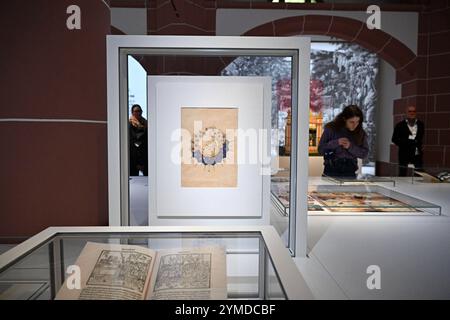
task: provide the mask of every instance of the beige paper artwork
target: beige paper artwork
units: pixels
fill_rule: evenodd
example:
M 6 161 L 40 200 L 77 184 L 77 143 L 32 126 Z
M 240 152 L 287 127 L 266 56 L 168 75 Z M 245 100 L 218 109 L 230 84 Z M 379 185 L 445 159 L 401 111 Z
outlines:
M 181 184 L 182 187 L 231 188 L 237 187 L 237 141 L 236 134 L 238 123 L 238 108 L 204 108 L 182 107 L 181 112 L 182 143 Z

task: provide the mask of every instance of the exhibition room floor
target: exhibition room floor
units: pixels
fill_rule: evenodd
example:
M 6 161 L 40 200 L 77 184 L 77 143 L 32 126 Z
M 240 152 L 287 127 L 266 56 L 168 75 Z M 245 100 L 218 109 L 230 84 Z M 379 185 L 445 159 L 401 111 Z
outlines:
M 355 216 L 336 215 L 322 216 L 310 214 L 308 218 L 308 258 L 293 258 L 316 299 L 450 299 L 450 184 L 427 184 L 419 182 L 412 184 L 410 180 L 398 180 L 395 188 L 386 184 L 386 187 L 442 206 L 442 216 L 427 215 L 419 216 Z M 146 195 L 148 189 L 145 177 L 137 177 L 130 182 L 131 204 L 135 214 L 130 218 L 137 224 L 146 224 L 147 214 Z M 367 285 L 368 277 L 367 268 L 373 265 L 379 266 L 380 270 L 381 290 L 368 290 Z M 274 225 L 277 229 L 286 223 L 286 218 L 272 212 Z M 12 245 L 0 245 L 0 254 L 8 249 Z
M 311 214 L 308 219 L 308 258 L 295 258 L 296 263 L 316 298 L 321 299 L 450 299 L 450 184 L 433 184 L 417 182 L 413 184 L 409 178 L 397 178 L 396 188 L 391 184 L 380 184 L 384 187 L 442 206 L 442 216 L 425 215 L 421 216 L 406 215 L 402 216 L 355 216 L 335 215 L 323 216 Z M 131 218 L 136 222 L 146 222 L 147 205 L 140 200 L 146 191 L 146 177 L 134 177 L 130 187 L 134 212 Z M 379 265 L 381 273 L 381 290 L 369 290 L 366 285 L 367 279 L 370 275 L 365 272 L 370 265 Z M 275 228 L 280 231 L 285 228 L 287 220 L 272 210 L 271 221 Z M 319 178 L 310 178 L 310 184 L 331 184 Z
M 323 216 L 311 214 L 308 218 L 308 258 L 295 258 L 296 263 L 317 299 L 429 299 L 450 298 L 450 184 L 433 184 L 417 182 L 412 184 L 410 178 L 398 178 L 395 187 L 391 184 L 380 184 L 384 187 L 442 206 L 442 216 L 425 215 L 421 216 L 406 215 L 402 216 L 355 216 L 335 215 Z M 133 177 L 130 186 L 132 213 L 131 220 L 137 224 L 146 223 L 147 205 L 142 200 L 147 191 L 146 177 Z M 366 283 L 369 276 L 366 272 L 370 265 L 379 265 L 381 273 L 381 290 L 368 290 Z M 271 222 L 277 230 L 282 231 L 286 226 L 288 218 L 280 216 L 272 209 Z M 331 184 L 321 178 L 310 178 L 310 184 Z

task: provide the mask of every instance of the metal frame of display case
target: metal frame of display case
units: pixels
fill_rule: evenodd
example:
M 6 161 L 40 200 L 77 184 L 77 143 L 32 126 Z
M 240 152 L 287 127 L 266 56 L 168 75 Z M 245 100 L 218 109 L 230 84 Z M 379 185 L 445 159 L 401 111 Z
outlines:
M 128 120 L 127 111 L 128 99 L 127 88 L 128 84 L 127 75 L 127 56 L 131 54 L 150 54 L 164 55 L 171 54 L 205 56 L 225 56 L 260 55 L 287 56 L 292 57 L 292 126 L 291 189 L 291 213 L 289 217 L 288 247 L 295 256 L 306 257 L 307 249 L 307 207 L 304 197 L 307 192 L 307 167 L 301 164 L 307 163 L 308 155 L 308 136 L 309 118 L 305 115 L 309 114 L 309 74 L 310 39 L 306 37 L 265 37 L 201 36 L 146 36 L 112 35 L 107 37 L 108 145 L 108 170 L 109 220 L 111 226 L 129 226 L 128 145 Z M 179 224 L 190 225 L 234 224 L 239 225 L 256 225 L 255 220 L 245 219 L 211 219 L 207 220 L 197 218 L 180 220 Z M 165 224 L 173 223 L 173 219 L 169 219 Z
M 279 198 L 279 197 L 276 192 L 273 188 L 274 185 L 283 184 L 289 184 L 289 176 L 272 176 L 271 179 L 271 202 L 281 216 L 288 217 L 289 217 L 289 206 L 286 206 Z
M 438 178 L 438 174 L 441 174 L 445 172 L 447 176 L 450 174 L 450 168 L 440 167 L 425 167 L 420 170 L 415 170 L 417 169 L 412 170 L 411 177 L 411 184 L 418 183 L 416 182 L 423 183 L 450 183 L 449 179 L 442 180 Z
M 362 192 L 373 193 L 377 193 L 401 202 L 405 204 L 405 206 L 394 206 L 390 207 L 376 206 L 357 206 L 359 205 L 345 207 L 341 205 L 332 206 L 326 205 L 322 205 L 322 207 L 327 209 L 338 208 L 350 208 L 349 212 L 344 211 L 340 212 L 315 212 L 315 214 L 324 215 L 354 215 L 352 214 L 361 215 L 367 214 L 364 212 L 350 212 L 355 208 L 367 209 L 374 208 L 382 209 L 384 208 L 393 209 L 412 208 L 417 209 L 423 213 L 440 216 L 442 214 L 442 210 L 441 206 L 392 190 L 383 187 L 378 185 L 319 185 L 315 186 L 310 186 L 308 194 L 312 191 L 324 192 L 329 193 L 335 192 L 356 193 Z M 395 215 L 419 215 L 412 212 L 405 212 L 393 210 L 377 213 L 384 216 Z
M 49 245 L 49 257 L 51 281 L 51 291 L 53 297 L 64 280 L 64 267 L 62 263 L 64 254 L 62 240 L 64 236 L 73 236 L 82 235 L 88 238 L 99 235 L 117 237 L 130 235 L 137 236 L 144 236 L 148 234 L 165 234 L 202 235 L 211 236 L 215 235 L 230 236 L 242 234 L 248 236 L 261 236 L 264 243 L 265 248 L 260 248 L 262 253 L 259 258 L 259 274 L 258 278 L 259 298 L 265 299 L 268 285 L 266 280 L 267 272 L 267 264 L 271 261 L 283 292 L 287 299 L 313 299 L 312 293 L 301 275 L 287 249 L 283 244 L 279 236 L 273 227 L 269 226 L 241 227 L 229 227 L 203 226 L 201 227 L 52 227 L 48 228 L 13 248 L 0 256 L 0 274 L 45 245 Z
M 281 215 L 285 217 L 288 217 L 289 215 L 289 207 L 286 206 L 282 203 L 274 192 L 271 191 L 271 200 L 274 206 L 280 214 Z

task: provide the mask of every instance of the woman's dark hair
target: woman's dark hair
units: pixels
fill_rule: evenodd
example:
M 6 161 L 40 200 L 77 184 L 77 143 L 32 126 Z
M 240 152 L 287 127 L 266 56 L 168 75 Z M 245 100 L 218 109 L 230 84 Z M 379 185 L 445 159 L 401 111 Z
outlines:
M 339 131 L 346 127 L 346 120 L 354 117 L 358 117 L 360 121 L 358 125 L 355 130 L 351 132 L 352 135 L 355 141 L 358 145 L 362 145 L 364 140 L 365 132 L 362 126 L 364 120 L 362 111 L 358 106 L 354 105 L 349 105 L 344 108 L 342 112 L 336 116 L 334 120 L 326 124 L 326 128 L 332 129 L 334 131 Z
M 139 104 L 134 104 L 131 109 L 131 112 L 133 112 L 135 108 L 139 108 L 140 112 L 142 112 L 142 108 L 141 107 Z

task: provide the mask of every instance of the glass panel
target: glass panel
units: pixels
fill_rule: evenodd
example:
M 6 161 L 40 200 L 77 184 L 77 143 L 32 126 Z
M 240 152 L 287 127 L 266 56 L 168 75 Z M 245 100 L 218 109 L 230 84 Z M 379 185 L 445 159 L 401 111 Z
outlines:
M 271 224 L 277 230 L 286 246 L 289 246 L 290 236 L 289 206 L 283 205 L 283 201 L 288 204 L 290 201 L 290 170 L 292 150 L 292 78 L 293 62 L 291 57 L 256 56 L 243 56 L 233 60 L 233 62 L 221 73 L 224 75 L 237 76 L 270 76 L 272 79 L 272 96 L 271 141 L 272 173 L 271 182 L 271 215 L 270 220 Z M 280 180 L 284 181 L 283 186 L 280 188 Z
M 0 273 L 0 300 L 32 300 L 50 296 L 50 257 L 49 246 L 42 246 L 7 269 Z
M 148 152 L 147 148 L 148 142 L 148 128 L 147 121 L 148 117 L 147 108 L 147 72 L 137 60 L 133 56 L 128 56 L 128 117 L 129 123 L 128 128 L 129 146 L 129 224 L 131 226 L 144 226 L 148 225 Z
M 311 72 L 310 97 L 310 114 L 309 173 L 310 177 L 309 186 L 329 182 L 339 184 L 351 184 L 384 183 L 396 185 L 392 179 L 376 177 L 375 167 L 376 149 L 376 131 L 377 79 L 379 67 L 379 59 L 377 55 L 356 44 L 341 41 L 311 42 L 311 53 L 310 68 Z M 351 157 L 339 148 L 327 149 L 330 154 L 329 164 L 342 160 L 336 165 L 337 169 L 330 165 L 328 167 L 330 174 L 324 175 L 325 167 L 323 155 L 319 155 L 319 143 L 325 129 L 329 123 L 334 123 L 338 129 L 341 125 L 341 121 L 333 122 L 343 110 L 347 105 L 356 105 L 361 110 L 363 117 L 362 127 L 366 134 L 369 151 L 367 156 L 363 159 Z M 348 176 L 336 177 L 342 171 L 349 171 Z M 313 201 L 309 197 L 310 207 L 314 208 Z M 352 161 L 343 162 L 349 157 Z M 326 179 L 316 178 L 322 176 Z M 357 163 L 357 169 L 353 170 Z
M 0 299 L 53 299 L 62 286 L 67 276 L 65 272 L 69 266 L 74 265 L 88 242 L 100 244 L 133 245 L 151 249 L 162 254 L 166 250 L 187 250 L 193 248 L 222 247 L 225 253 L 226 268 L 225 272 L 227 297 L 231 299 L 264 299 L 261 293 L 267 288 L 274 293 L 267 297 L 283 298 L 282 287 L 276 274 L 262 238 L 259 233 L 177 233 L 107 234 L 94 233 L 90 234 L 60 234 L 27 255 L 7 268 L 0 272 Z M 113 282 L 124 281 L 121 277 L 121 273 L 115 273 L 112 267 L 107 274 L 102 274 L 114 280 Z M 89 261 L 97 261 L 96 267 L 101 258 L 94 254 Z M 265 278 L 264 269 L 268 272 L 269 278 Z M 270 285 L 266 284 L 267 279 L 271 281 Z M 264 260 L 266 265 L 260 265 Z
M 408 183 L 412 183 L 421 181 L 426 182 L 443 182 L 448 181 L 447 173 L 449 173 L 450 169 L 445 167 L 423 166 L 421 168 L 417 168 L 412 164 L 405 165 L 401 165 L 397 163 L 392 162 L 388 163 L 384 162 L 378 165 L 377 170 L 377 176 L 382 177 L 386 179 L 394 180 Z
M 272 300 L 285 300 L 286 296 L 278 278 L 272 262 L 270 258 L 266 259 L 266 277 L 265 281 L 266 285 L 265 299 Z
M 383 174 L 385 176 L 390 176 L 391 179 L 396 179 L 396 180 L 408 183 L 450 183 L 450 168 L 443 166 L 428 166 L 426 165 L 419 168 L 415 168 L 414 164 L 405 165 L 401 165 L 397 163 L 383 163 L 383 167 L 379 169 L 379 174 Z
M 269 156 L 272 158 L 271 171 L 273 179 L 295 176 L 295 171 L 291 172 L 290 168 L 296 153 L 296 133 L 292 130 L 297 126 L 292 120 L 297 111 L 292 109 L 292 105 L 296 105 L 296 87 L 295 80 L 296 60 L 293 52 L 286 50 L 242 50 L 172 49 L 126 49 L 126 52 L 131 54 L 134 59 L 140 63 L 149 75 L 180 76 L 263 76 L 270 77 L 272 86 L 271 99 L 271 125 L 270 132 L 263 133 L 271 139 L 270 150 L 260 150 L 260 147 L 251 148 L 259 153 L 255 156 L 260 161 Z M 140 226 L 148 222 L 148 218 L 143 216 L 148 212 L 148 184 L 133 177 L 129 182 L 130 194 L 130 221 Z M 285 244 L 292 249 L 295 242 L 295 223 L 289 215 L 289 210 L 279 211 L 276 203 L 272 203 L 270 222 L 276 229 L 282 237 Z M 291 186 L 290 179 L 286 179 L 285 188 L 289 197 Z M 295 209 L 295 196 L 288 200 Z M 265 137 L 258 132 L 258 139 Z
M 49 297 L 50 293 L 48 282 L 44 281 L 23 281 L 19 282 L 13 281 L 0 281 L 0 300 L 40 300 L 45 297 Z
M 311 186 L 310 184 L 308 192 L 309 210 L 321 213 L 363 213 L 406 214 L 417 215 L 424 214 L 425 212 L 433 214 L 441 214 L 441 207 L 425 201 L 391 190 L 379 186 L 333 185 L 327 185 Z
M 369 175 L 357 176 L 356 178 L 348 177 L 333 177 L 325 175 L 324 174 L 324 179 L 325 179 L 340 185 L 347 184 L 360 184 L 381 183 L 385 183 L 392 184 L 395 188 L 395 180 L 392 178 L 383 177 L 379 177 L 374 175 Z
M 377 55 L 354 43 L 342 42 L 312 42 L 311 47 L 311 61 L 310 130 L 310 155 L 318 155 L 318 144 L 323 130 L 323 126 L 332 121 L 342 110 L 347 105 L 357 105 L 362 111 L 364 118 L 363 127 L 366 133 L 369 147 L 369 156 L 363 160 L 363 165 L 367 170 L 374 167 L 376 138 L 376 117 L 377 91 L 376 83 L 379 69 L 379 60 Z
M 419 170 L 414 170 L 414 172 L 411 172 L 412 183 L 450 183 L 450 168 L 444 167 L 424 166 Z
M 284 217 L 289 217 L 290 189 L 290 185 L 289 181 L 290 181 L 289 177 L 277 176 L 273 176 L 271 182 L 272 180 L 271 187 L 271 198 L 275 209 L 277 209 L 279 214 Z M 284 222 L 287 224 L 287 221 Z

